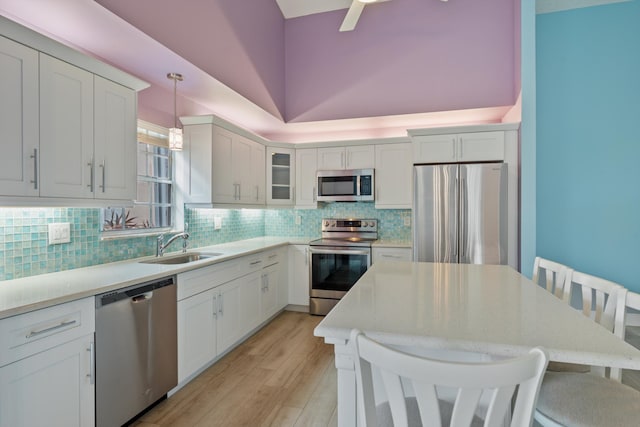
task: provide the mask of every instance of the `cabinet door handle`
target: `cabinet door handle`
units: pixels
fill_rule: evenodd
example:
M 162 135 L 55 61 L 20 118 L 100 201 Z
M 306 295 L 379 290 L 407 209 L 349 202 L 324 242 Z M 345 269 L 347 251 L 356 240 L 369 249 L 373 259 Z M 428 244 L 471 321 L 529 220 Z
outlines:
M 100 166 L 102 169 L 102 183 L 101 187 L 102 189 L 102 193 L 104 193 L 106 188 L 106 160 L 103 160 Z
M 69 326 L 74 324 L 77 323 L 77 320 L 70 320 L 68 321 L 64 321 L 58 324 L 44 329 L 33 331 L 32 331 L 24 337 L 28 339 L 29 339 L 49 332 Z
M 313 187 L 312 192 L 313 203 L 314 202 L 316 202 L 316 187 Z
M 219 305 L 218 313 L 221 315 L 223 315 L 223 296 L 221 293 L 219 296 L 219 302 L 218 307 Z
M 461 160 L 464 156 L 463 149 L 463 140 L 462 136 L 459 140 L 459 156 Z
M 344 170 L 345 166 L 345 154 L 343 151 L 341 154 L 341 166 Z
M 218 307 L 217 305 L 218 301 L 216 296 L 214 296 L 213 299 L 213 317 L 216 318 L 217 316 Z
M 241 184 L 237 184 L 238 186 L 238 200 L 241 200 Z
M 259 187 L 258 185 L 254 186 L 256 187 L 256 201 L 259 200 Z
M 86 165 L 90 167 L 90 183 L 87 185 L 92 193 L 94 192 L 94 163 L 93 159 Z
M 91 342 L 89 347 L 87 350 L 89 353 L 89 372 L 87 376 L 90 380 L 90 384 L 95 384 L 95 343 Z
M 30 182 L 34 185 L 34 189 L 38 191 L 38 149 L 34 147 L 33 152 L 33 154 L 29 157 L 33 159 L 34 159 L 34 179 Z
M 456 142 L 455 137 L 452 141 L 452 159 L 455 160 L 456 158 Z

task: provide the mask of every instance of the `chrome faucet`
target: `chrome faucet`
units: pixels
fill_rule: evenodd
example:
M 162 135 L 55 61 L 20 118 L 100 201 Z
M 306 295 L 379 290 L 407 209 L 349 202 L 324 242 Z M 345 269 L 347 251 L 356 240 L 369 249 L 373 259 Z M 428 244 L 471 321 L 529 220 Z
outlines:
M 179 238 L 183 238 L 182 252 L 185 253 L 187 250 L 188 244 L 188 240 L 190 236 L 187 231 L 188 227 L 188 224 L 185 224 L 185 231 L 172 236 L 165 244 L 164 239 L 164 234 L 159 235 L 157 238 L 156 257 L 162 257 L 166 248 L 174 241 Z

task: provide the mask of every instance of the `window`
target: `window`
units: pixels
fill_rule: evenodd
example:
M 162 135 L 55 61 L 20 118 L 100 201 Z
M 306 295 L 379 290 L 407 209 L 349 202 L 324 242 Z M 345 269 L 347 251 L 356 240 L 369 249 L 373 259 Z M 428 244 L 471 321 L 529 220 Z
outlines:
M 139 120 L 138 125 L 137 178 L 137 197 L 133 207 L 110 207 L 102 210 L 102 231 L 106 234 L 134 234 L 159 231 L 173 228 L 174 222 L 174 193 L 172 152 L 168 148 L 168 130 Z

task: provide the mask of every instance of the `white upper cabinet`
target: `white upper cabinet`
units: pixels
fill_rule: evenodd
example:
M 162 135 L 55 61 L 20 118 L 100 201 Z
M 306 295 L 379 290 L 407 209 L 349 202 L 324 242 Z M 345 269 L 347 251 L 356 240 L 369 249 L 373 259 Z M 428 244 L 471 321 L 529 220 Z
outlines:
M 251 146 L 250 162 L 251 166 L 249 187 L 249 191 L 246 195 L 246 199 L 249 204 L 265 205 L 266 199 L 266 179 L 265 148 L 263 145 L 247 140 Z
M 336 147 L 318 148 L 318 155 L 317 170 L 323 170 L 358 169 L 373 168 L 375 163 L 375 151 L 373 145 L 361 145 L 359 146 Z
M 41 146 L 40 167 L 41 197 L 77 198 L 133 201 L 136 197 L 136 100 L 134 91 L 47 55 L 41 54 L 40 63 L 40 130 Z
M 295 163 L 295 150 L 293 149 L 271 147 L 267 147 L 266 158 L 266 203 L 268 206 L 277 205 L 293 205 L 294 201 Z
M 3 152 L 0 158 L 0 195 L 13 196 L 38 196 L 39 192 L 37 178 L 38 170 L 37 166 L 39 145 L 38 119 L 38 53 L 34 50 L 5 38 L 0 37 L 0 92 L 0 129 L 2 129 L 2 142 Z
M 316 176 L 317 170 L 318 149 L 312 148 L 306 149 L 296 149 L 296 168 L 295 207 L 305 209 L 313 209 L 317 208 Z
M 265 146 L 212 123 L 196 123 L 184 125 L 184 149 L 178 156 L 182 170 L 180 185 L 185 195 L 185 203 L 209 205 L 245 205 L 264 206 L 266 198 L 265 177 Z M 210 116 L 204 116 L 201 121 L 210 120 Z
M 413 169 L 412 160 L 412 144 L 408 143 L 382 144 L 375 146 L 375 156 L 376 160 L 375 171 L 376 194 L 375 195 L 375 207 L 379 209 L 411 209 L 412 205 L 412 173 Z
M 93 74 L 47 55 L 40 54 L 40 109 L 41 161 L 40 168 L 41 196 L 71 198 L 93 198 L 96 190 L 95 185 L 96 172 L 94 155 L 93 102 Z
M 414 163 L 446 163 L 476 161 L 504 161 L 504 131 L 489 131 L 487 132 L 475 132 L 451 134 L 425 135 L 418 135 L 412 136 L 414 147 Z
M 136 95 L 134 91 L 104 78 L 95 75 L 94 80 L 94 157 L 97 167 L 95 177 L 96 199 L 107 199 L 134 200 L 137 196 L 137 167 L 136 163 L 137 149 Z
M 0 124 L 3 134 L 3 155 L 0 161 L 0 197 L 4 206 L 17 205 L 50 206 L 105 206 L 117 204 L 131 204 L 136 196 L 136 157 L 137 149 L 136 132 L 137 106 L 136 91 L 148 87 L 146 83 L 110 66 L 84 55 L 0 16 L 2 31 L 0 38 L 0 70 L 3 78 L 0 84 Z

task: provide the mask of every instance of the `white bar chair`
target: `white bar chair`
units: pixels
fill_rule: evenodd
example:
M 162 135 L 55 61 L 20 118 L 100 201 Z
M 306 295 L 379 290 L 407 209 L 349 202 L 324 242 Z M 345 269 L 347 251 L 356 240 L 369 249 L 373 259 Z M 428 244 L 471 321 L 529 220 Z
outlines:
M 571 270 L 566 286 L 570 288 L 569 291 L 572 295 L 574 284 L 580 288 L 582 313 L 613 333 L 614 327 L 614 321 L 616 310 L 618 303 L 618 293 L 625 290 L 623 287 L 611 281 L 574 270 Z
M 538 285 L 545 287 L 547 291 L 559 298 L 568 303 L 570 298 L 570 287 L 566 285 L 567 279 L 570 275 L 571 269 L 565 265 L 540 257 L 535 257 L 532 277 L 532 281 Z M 539 282 L 543 279 L 542 283 Z
M 409 354 L 388 347 L 368 338 L 358 330 L 352 330 L 350 342 L 355 356 L 357 411 L 360 426 L 374 427 L 385 426 L 405 427 L 417 425 L 432 426 L 449 425 L 453 427 L 484 425 L 486 427 L 503 426 L 512 404 L 512 398 L 517 387 L 510 426 L 530 426 L 541 380 L 548 358 L 546 351 L 536 347 L 526 355 L 516 358 L 485 363 L 469 363 L 435 360 Z M 379 372 L 387 401 L 375 406 L 374 369 Z M 458 389 L 454 404 L 438 399 L 437 386 Z M 484 420 L 476 415 L 478 404 L 484 392 L 490 396 L 490 403 Z M 415 397 L 406 396 L 403 380 L 410 382 L 415 393 Z
M 598 375 L 564 372 L 547 372 L 544 377 L 534 417 L 537 422 L 545 427 L 570 426 L 639 426 L 640 392 L 620 382 L 620 369 L 611 369 L 607 378 L 603 369 Z M 612 314 L 608 304 L 615 304 L 614 317 L 612 323 L 615 327 L 612 332 L 624 339 L 627 315 L 627 307 L 640 311 L 640 295 L 633 293 L 614 283 L 599 279 L 598 284 L 600 288 L 611 287 L 607 302 L 601 310 L 600 319 L 607 319 Z M 594 310 L 588 310 L 584 306 L 582 312 L 595 319 Z M 583 280 L 584 276 L 578 275 L 574 280 Z M 593 279 L 587 279 L 593 286 Z M 601 301 L 593 304 L 602 305 Z

